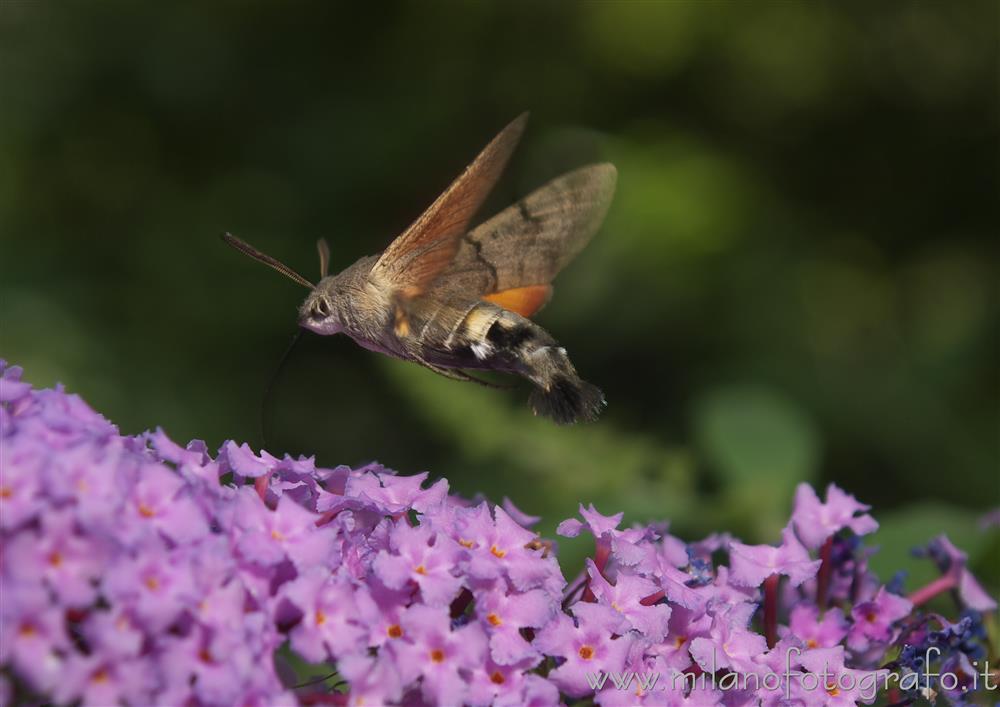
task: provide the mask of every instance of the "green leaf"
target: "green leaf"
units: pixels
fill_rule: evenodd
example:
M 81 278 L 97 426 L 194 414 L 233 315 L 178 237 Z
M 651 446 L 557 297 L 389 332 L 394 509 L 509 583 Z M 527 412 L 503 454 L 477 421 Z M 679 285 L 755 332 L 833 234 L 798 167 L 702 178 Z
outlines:
M 793 402 L 768 388 L 748 385 L 728 387 L 708 393 L 695 406 L 696 432 L 701 448 L 724 483 L 790 486 L 796 483 L 812 479 L 815 475 L 819 446 L 818 437 L 809 419 Z
M 695 431 L 700 449 L 723 486 L 724 507 L 728 516 L 762 541 L 776 540 L 780 528 L 785 522 L 794 487 L 800 482 L 812 480 L 815 476 L 820 446 L 818 436 L 806 415 L 792 402 L 775 391 L 762 386 L 743 385 L 723 388 L 707 393 L 695 406 Z

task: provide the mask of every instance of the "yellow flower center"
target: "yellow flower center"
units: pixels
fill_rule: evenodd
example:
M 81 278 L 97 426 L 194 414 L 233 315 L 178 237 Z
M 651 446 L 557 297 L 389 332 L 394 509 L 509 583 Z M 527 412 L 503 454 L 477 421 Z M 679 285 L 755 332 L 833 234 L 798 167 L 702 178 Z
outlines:
M 317 610 L 315 613 L 315 622 L 317 626 L 325 624 L 327 618 L 325 614 L 322 610 Z
M 502 558 L 506 555 L 506 551 L 498 548 L 496 545 L 493 545 L 490 550 L 492 554 L 498 558 Z
M 421 575 L 426 575 L 426 570 L 425 566 L 421 564 L 421 565 L 417 566 L 414 571 L 418 574 Z
M 391 638 L 397 639 L 403 636 L 403 631 L 400 625 L 396 624 L 392 624 L 387 629 L 387 635 Z
M 430 656 L 431 660 L 436 663 L 440 663 L 444 661 L 445 656 L 443 652 L 439 649 L 435 649 L 431 651 Z
M 580 657 L 584 660 L 591 660 L 593 657 L 595 652 L 594 648 L 588 645 L 584 645 L 580 647 L 579 652 Z
M 489 624 L 495 627 L 500 626 L 502 622 L 501 618 L 495 613 L 491 613 L 487 615 L 487 620 Z
M 498 671 L 494 671 L 490 677 L 491 681 L 495 684 L 500 685 L 504 683 L 505 681 L 503 674 Z
M 145 503 L 140 502 L 138 506 L 138 511 L 140 515 L 146 518 L 150 518 L 155 516 L 155 510 L 151 507 Z

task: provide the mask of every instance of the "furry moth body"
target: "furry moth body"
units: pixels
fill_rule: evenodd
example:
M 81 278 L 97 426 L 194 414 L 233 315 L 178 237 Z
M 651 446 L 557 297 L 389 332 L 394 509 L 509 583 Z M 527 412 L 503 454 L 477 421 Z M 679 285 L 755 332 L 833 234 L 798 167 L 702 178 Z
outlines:
M 328 276 L 329 248 L 320 240 L 321 279 L 316 286 L 286 266 L 227 233 L 222 237 L 231 245 L 311 289 L 299 311 L 299 326 L 325 336 L 342 332 L 367 349 L 417 363 L 453 380 L 481 382 L 466 371 L 488 370 L 519 375 L 534 385 L 529 401 L 534 412 L 562 424 L 595 420 L 605 404 L 601 390 L 580 378 L 565 351 L 547 331 L 529 319 L 550 299 L 552 278 L 587 244 L 602 222 L 613 194 L 617 172 L 611 164 L 588 165 L 555 179 L 473 229 L 468 224 L 500 176 L 524 128 L 526 113 L 503 129 L 435 202 L 381 254 L 363 258 L 337 275 Z

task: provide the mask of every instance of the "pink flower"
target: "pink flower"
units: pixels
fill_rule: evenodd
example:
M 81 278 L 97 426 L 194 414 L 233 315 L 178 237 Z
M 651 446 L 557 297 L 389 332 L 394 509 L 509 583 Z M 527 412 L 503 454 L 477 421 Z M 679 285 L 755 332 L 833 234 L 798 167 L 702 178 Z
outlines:
M 456 705 L 463 703 L 468 690 L 468 683 L 464 676 L 481 662 L 486 649 L 487 639 L 480 626 L 474 623 L 452 630 L 447 609 L 416 604 L 406 612 L 402 620 L 402 626 L 406 640 L 396 645 L 396 652 L 399 657 L 398 664 L 405 682 L 412 682 L 420 675 L 423 695 L 431 704 Z
M 619 572 L 614 586 L 603 577 L 592 560 L 588 559 L 587 564 L 591 588 L 599 602 L 611 608 L 621 615 L 621 622 L 616 633 L 623 634 L 633 628 L 653 643 L 661 642 L 666 634 L 672 608 L 664 603 L 642 604 L 643 600 L 656 594 L 658 586 L 655 582 L 624 572 Z
M 732 540 L 729 545 L 732 572 L 731 579 L 735 584 L 750 587 L 757 587 L 770 575 L 784 575 L 788 577 L 792 586 L 797 586 L 814 576 L 819 569 L 820 561 L 812 561 L 806 549 L 797 539 L 788 525 L 782 532 L 782 543 L 777 547 L 766 545 L 751 546 Z
M 908 615 L 912 608 L 911 601 L 886 591 L 885 587 L 881 587 L 873 599 L 854 605 L 851 614 L 853 621 L 848 637 L 847 644 L 853 651 L 860 652 L 868 651 L 874 643 L 886 646 L 895 638 L 893 624 Z
M 546 707 L 579 700 L 616 704 L 696 705 L 723 701 L 727 707 L 784 705 L 784 692 L 767 687 L 720 691 L 706 685 L 660 690 L 613 687 L 626 674 L 751 675 L 766 679 L 782 673 L 784 653 L 803 651 L 791 665 L 813 678 L 827 665 L 834 681 L 811 693 L 802 682 L 790 686 L 792 702 L 843 705 L 872 699 L 859 683 L 881 674 L 844 667 L 845 643 L 853 666 L 880 665 L 894 656 L 905 669 L 916 670 L 925 645 L 948 645 L 939 663 L 967 677 L 986 640 L 981 617 L 971 610 L 955 624 L 912 605 L 953 589 L 971 609 L 996 606 L 967 570 L 965 554 L 940 537 L 927 549 L 944 573 L 909 601 L 884 589 L 867 565 L 872 551 L 858 536 L 874 526 L 865 507 L 833 486 L 822 504 L 809 489 L 800 488 L 795 514 L 777 547 L 737 543 L 724 533 L 687 545 L 660 523 L 621 528 L 622 514 L 607 516 L 581 505 L 581 520 L 564 521 L 559 532 L 572 536 L 586 529 L 595 536 L 595 551 L 581 577 L 568 587 L 555 556 L 555 546 L 527 529 L 537 521 L 509 503 L 498 507 L 449 495 L 446 480 L 427 485 L 428 475 L 398 476 L 380 466 L 317 468 L 312 457 L 282 458 L 229 441 L 213 456 L 201 441 L 178 446 L 162 431 L 125 437 L 81 400 L 60 390 L 35 391 L 20 382 L 19 372 L 0 362 L 0 666 L 0 701 L 31 691 L 44 701 L 65 703 L 194 704 L 456 704 Z M 821 613 L 806 582 L 817 572 L 807 548 L 836 532 L 827 552 L 830 601 L 838 606 Z M 317 661 L 311 670 L 340 676 L 336 695 L 324 681 L 292 673 L 300 660 Z M 778 616 L 790 615 L 781 641 L 776 643 Z M 782 595 L 776 578 L 784 573 L 792 586 Z M 855 685 L 839 686 L 836 675 L 854 677 Z M 729 566 L 718 559 L 728 547 Z
M 284 585 L 280 593 L 302 613 L 302 618 L 290 633 L 292 648 L 309 661 L 319 663 L 331 658 L 336 659 L 362 650 L 367 630 L 360 624 L 360 616 L 354 597 L 354 588 L 349 581 L 331 574 L 326 568 L 313 568 L 296 579 Z
M 409 582 L 413 582 L 420 590 L 423 601 L 430 605 L 443 606 L 450 604 L 462 586 L 462 580 L 453 574 L 461 549 L 450 537 L 433 531 L 427 526 L 410 527 L 405 522 L 394 526 L 390 533 L 390 551 L 380 551 L 375 559 L 373 567 L 375 573 L 388 588 L 401 589 Z
M 577 698 L 593 691 L 586 677 L 601 672 L 622 671 L 633 639 L 623 636 L 615 638 L 615 632 L 620 622 L 620 615 L 608 607 L 590 603 L 578 602 L 572 607 L 575 620 L 562 613 L 538 633 L 536 640 L 539 649 L 548 654 L 562 658 L 566 661 L 549 674 L 549 678 L 564 692 Z
M 799 603 L 791 611 L 787 634 L 797 637 L 807 648 L 832 647 L 840 644 L 848 633 L 850 625 L 840 608 L 829 609 L 820 616 L 820 611 L 816 606 L 806 603 Z
M 857 502 L 854 497 L 846 493 L 832 483 L 827 487 L 825 503 L 821 503 L 810 485 L 803 483 L 797 487 L 792 522 L 804 545 L 809 549 L 818 549 L 827 538 L 847 527 L 859 536 L 874 532 L 878 527 L 878 523 L 869 515 L 863 512 L 870 510 L 870 506 Z

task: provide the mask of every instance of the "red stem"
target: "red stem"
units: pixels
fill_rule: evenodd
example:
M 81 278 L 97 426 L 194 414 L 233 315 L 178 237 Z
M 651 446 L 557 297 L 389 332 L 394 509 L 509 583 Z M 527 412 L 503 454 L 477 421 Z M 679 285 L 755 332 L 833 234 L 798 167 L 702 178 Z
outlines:
M 764 582 L 764 630 L 768 648 L 773 648 L 777 641 L 777 624 L 778 592 L 780 577 L 778 574 L 771 574 Z
M 831 573 L 832 570 L 831 563 L 833 536 L 829 536 L 824 543 L 820 552 L 821 565 L 819 570 L 817 582 L 817 605 L 821 613 L 825 611 L 827 603 Z
M 322 515 L 315 521 L 315 526 L 320 527 L 332 521 L 343 509 L 328 511 Z
M 266 497 L 269 486 L 269 480 L 271 475 L 270 471 L 254 480 L 254 486 L 255 490 L 262 502 L 266 502 Z
M 594 562 L 599 572 L 607 579 L 603 572 L 606 565 L 609 559 L 611 550 L 610 545 L 610 541 L 603 540 L 603 536 L 601 539 L 597 539 L 595 551 Z M 596 602 L 596 596 L 590 588 L 590 577 L 588 576 L 586 582 L 586 587 L 580 600 L 586 602 Z
M 562 608 L 565 609 L 572 603 L 577 593 L 583 591 L 587 585 L 587 579 L 585 579 L 580 581 L 571 589 L 566 593 L 562 602 Z
M 923 587 L 913 592 L 907 597 L 914 606 L 918 606 L 923 604 L 940 594 L 955 588 L 957 581 L 954 573 L 950 573 L 942 576 Z
M 661 590 L 640 600 L 640 604 L 644 606 L 650 606 L 655 604 L 665 596 L 665 592 Z

